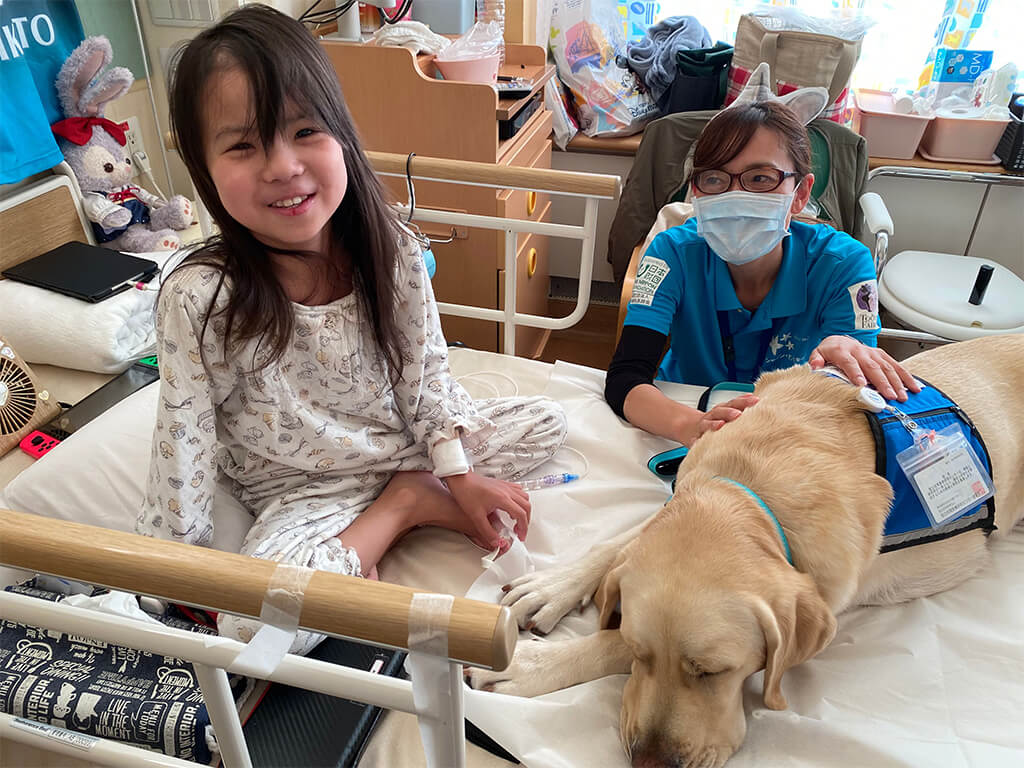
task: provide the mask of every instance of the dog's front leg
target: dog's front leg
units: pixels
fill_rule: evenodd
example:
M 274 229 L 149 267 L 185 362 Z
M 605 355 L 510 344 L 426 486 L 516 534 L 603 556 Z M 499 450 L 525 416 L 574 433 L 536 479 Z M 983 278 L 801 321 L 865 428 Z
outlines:
M 517 578 L 504 588 L 506 592 L 500 604 L 509 606 L 520 627 L 546 634 L 551 631 L 561 618 L 576 606 L 585 607 L 590 601 L 602 578 L 608 570 L 623 547 L 638 536 L 649 521 L 644 522 L 609 540 L 597 545 L 577 562 L 527 574 Z
M 511 663 L 504 671 L 494 671 L 468 667 L 466 675 L 473 688 L 511 695 L 530 697 L 540 695 L 613 674 L 630 673 L 633 658 L 617 630 L 600 630 L 592 634 L 565 640 L 535 640 L 519 643 Z

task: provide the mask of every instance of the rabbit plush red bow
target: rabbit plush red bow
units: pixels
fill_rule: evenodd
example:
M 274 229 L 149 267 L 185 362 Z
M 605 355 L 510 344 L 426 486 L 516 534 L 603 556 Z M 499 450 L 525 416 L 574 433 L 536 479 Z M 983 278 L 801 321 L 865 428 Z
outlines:
M 96 125 L 101 127 L 122 146 L 126 146 L 126 133 L 129 128 L 128 122 L 117 123 L 104 117 L 71 117 L 56 122 L 51 125 L 52 132 L 79 146 L 85 145 L 92 137 L 92 128 Z

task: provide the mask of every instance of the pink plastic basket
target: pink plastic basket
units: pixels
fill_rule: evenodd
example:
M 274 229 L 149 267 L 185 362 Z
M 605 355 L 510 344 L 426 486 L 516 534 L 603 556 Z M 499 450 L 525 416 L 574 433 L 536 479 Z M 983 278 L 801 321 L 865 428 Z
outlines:
M 891 92 L 866 89 L 854 89 L 853 126 L 854 131 L 864 137 L 867 142 L 869 155 L 875 157 L 905 159 L 913 158 L 924 133 L 933 118 L 914 114 L 901 114 L 893 111 L 894 97 Z
M 921 150 L 936 160 L 942 160 L 954 162 L 974 162 L 990 164 L 997 164 L 999 160 L 994 153 L 1009 121 L 937 115 L 921 140 Z
M 445 80 L 461 81 L 466 82 L 496 83 L 500 60 L 500 54 L 496 53 L 491 55 L 472 59 L 456 59 L 446 60 L 439 58 L 435 58 L 434 62 Z

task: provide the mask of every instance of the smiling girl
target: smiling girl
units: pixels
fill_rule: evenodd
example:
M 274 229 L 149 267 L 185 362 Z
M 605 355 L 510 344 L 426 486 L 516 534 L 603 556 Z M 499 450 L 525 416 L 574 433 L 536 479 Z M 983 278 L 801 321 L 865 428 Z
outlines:
M 300 23 L 265 6 L 249 6 L 233 13 L 195 38 L 183 51 L 175 69 L 170 94 L 173 127 L 185 165 L 221 233 L 191 255 L 165 281 L 158 301 L 157 332 L 161 392 L 146 499 L 136 526 L 140 533 L 210 546 L 216 486 L 222 478 L 255 518 L 240 551 L 250 556 L 351 575 L 374 575 L 377 562 L 400 537 L 416 526 L 438 525 L 464 533 L 489 550 L 501 545 L 492 523 L 497 508 L 510 513 L 520 538 L 525 537 L 531 510 L 527 492 L 512 482 L 553 455 L 565 438 L 565 417 L 558 404 L 540 397 L 473 401 L 450 374 L 445 342 L 420 247 L 385 203 L 382 188 L 364 156 L 334 72 L 320 45 Z M 220 631 L 247 641 L 257 624 L 222 615 Z M 292 651 L 307 651 L 317 639 L 302 632 Z

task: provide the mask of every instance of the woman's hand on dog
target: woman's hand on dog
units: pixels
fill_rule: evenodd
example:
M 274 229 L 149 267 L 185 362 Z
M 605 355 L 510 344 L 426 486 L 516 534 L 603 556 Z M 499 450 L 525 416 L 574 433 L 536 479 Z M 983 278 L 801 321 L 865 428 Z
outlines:
M 472 523 L 477 532 L 476 540 L 487 549 L 497 548 L 500 544 L 500 537 L 491 520 L 491 513 L 498 509 L 504 509 L 515 522 L 515 532 L 520 540 L 525 540 L 530 520 L 531 505 L 527 491 L 515 484 L 494 478 L 489 478 L 471 471 L 464 474 L 447 477 L 445 481 L 456 502 Z
M 717 405 L 705 412 L 695 411 L 698 417 L 685 432 L 681 441 L 685 446 L 690 447 L 706 432 L 718 430 L 727 423 L 734 420 L 740 416 L 743 410 L 754 405 L 758 402 L 758 397 L 752 394 L 745 394 Z
M 909 372 L 882 349 L 868 346 L 848 336 L 833 335 L 825 338 L 812 353 L 809 362 L 812 369 L 819 369 L 828 364 L 837 366 L 855 386 L 872 385 L 885 399 L 903 401 L 907 400 L 907 389 L 915 393 L 920 391 L 920 385 Z

